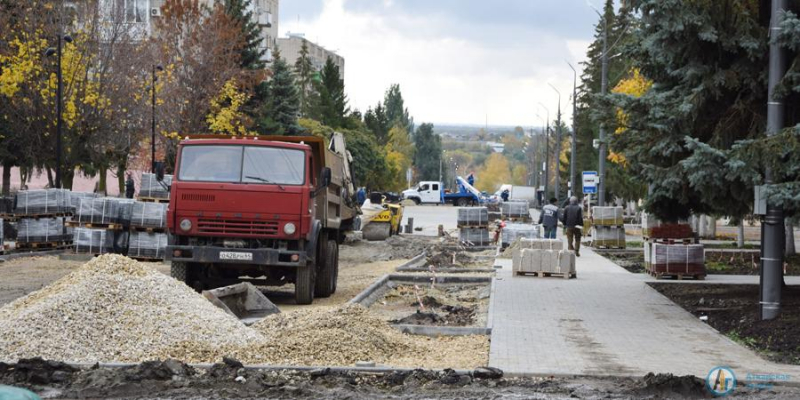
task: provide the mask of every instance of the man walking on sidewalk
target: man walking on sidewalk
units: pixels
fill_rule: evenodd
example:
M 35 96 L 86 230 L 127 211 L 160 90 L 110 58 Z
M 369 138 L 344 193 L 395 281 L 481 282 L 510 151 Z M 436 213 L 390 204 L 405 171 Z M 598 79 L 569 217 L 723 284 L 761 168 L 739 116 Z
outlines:
M 544 231 L 544 239 L 555 239 L 559 217 L 559 210 L 556 204 L 558 199 L 552 198 L 550 200 L 550 204 L 544 206 L 540 214 L 539 224 L 543 225 Z
M 579 252 L 582 233 L 583 219 L 582 207 L 578 203 L 577 197 L 573 196 L 570 199 L 570 205 L 566 207 L 563 213 L 562 220 L 566 230 L 568 245 L 568 250 L 574 250 L 577 257 L 581 257 Z

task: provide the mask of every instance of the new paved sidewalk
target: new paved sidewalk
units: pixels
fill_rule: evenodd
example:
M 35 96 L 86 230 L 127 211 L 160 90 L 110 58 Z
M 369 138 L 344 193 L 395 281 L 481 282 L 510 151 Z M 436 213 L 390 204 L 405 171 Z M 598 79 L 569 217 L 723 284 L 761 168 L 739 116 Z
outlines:
M 725 337 L 648 286 L 644 277 L 627 271 L 586 248 L 577 262 L 577 279 L 522 277 L 512 277 L 510 260 L 498 259 L 496 263 L 504 267 L 497 272 L 490 308 L 492 329 L 490 355 L 490 365 L 511 374 L 568 375 L 608 375 L 641 376 L 649 372 L 656 372 L 705 377 L 714 366 L 729 366 L 742 379 L 749 373 L 790 374 L 792 381 L 800 381 L 800 367 L 771 363 Z

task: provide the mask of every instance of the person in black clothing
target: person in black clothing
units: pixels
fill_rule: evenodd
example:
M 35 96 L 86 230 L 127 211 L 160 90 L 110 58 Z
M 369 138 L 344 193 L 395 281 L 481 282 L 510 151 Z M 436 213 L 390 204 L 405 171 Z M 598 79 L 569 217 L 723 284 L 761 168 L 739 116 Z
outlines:
M 131 175 L 127 174 L 127 179 L 125 183 L 125 194 L 126 198 L 132 199 L 134 197 L 135 189 L 135 185 Z
M 576 256 L 580 257 L 580 245 L 582 233 L 583 221 L 583 213 L 582 208 L 578 203 L 577 197 L 573 196 L 570 199 L 570 205 L 565 208 L 561 220 L 566 228 L 566 232 L 569 250 L 575 250 Z
M 508 189 L 504 189 L 501 194 L 501 199 L 502 197 L 503 202 L 507 202 L 509 200 L 509 196 L 510 194 Z

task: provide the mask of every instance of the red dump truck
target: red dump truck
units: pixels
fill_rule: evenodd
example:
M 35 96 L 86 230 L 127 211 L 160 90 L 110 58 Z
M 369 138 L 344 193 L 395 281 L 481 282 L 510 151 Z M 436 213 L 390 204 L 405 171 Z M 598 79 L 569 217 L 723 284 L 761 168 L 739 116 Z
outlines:
M 297 137 L 228 137 L 216 135 L 188 137 L 179 144 L 168 210 L 168 230 L 173 236 L 167 251 L 172 276 L 198 290 L 211 289 L 244 281 L 259 285 L 295 284 L 295 299 L 298 304 L 310 304 L 315 297 L 328 297 L 336 291 L 338 271 L 338 245 L 343 238 L 343 231 L 351 229 L 359 210 L 352 198 L 353 185 L 350 167 L 353 158 L 346 149 L 343 135 L 336 133 L 330 139 L 330 145 L 326 146 L 323 138 L 311 136 Z

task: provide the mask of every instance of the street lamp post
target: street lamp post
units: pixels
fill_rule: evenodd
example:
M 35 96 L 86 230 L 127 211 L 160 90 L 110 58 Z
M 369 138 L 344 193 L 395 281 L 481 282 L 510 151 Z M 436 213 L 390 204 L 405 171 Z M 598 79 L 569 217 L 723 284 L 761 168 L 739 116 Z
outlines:
M 573 109 L 572 122 L 573 127 L 571 135 L 571 146 L 570 169 L 570 186 L 573 197 L 578 193 L 575 180 L 575 172 L 576 148 L 577 124 L 576 120 L 577 116 L 577 73 L 574 67 L 568 62 L 567 63 L 573 71 L 574 76 L 573 87 Z
M 62 142 L 63 120 L 63 85 L 62 62 L 62 50 L 63 46 L 62 42 L 70 43 L 74 40 L 68 35 L 64 35 L 62 30 L 57 37 L 57 48 L 48 48 L 45 52 L 46 57 L 55 55 L 57 59 L 57 94 L 56 111 L 57 115 L 56 128 L 56 144 L 55 187 L 60 189 L 62 186 L 61 172 L 62 162 Z
M 544 186 L 544 194 L 545 200 L 546 202 L 549 190 L 549 168 L 550 164 L 549 143 L 549 109 L 540 102 L 539 101 L 539 105 L 546 110 L 546 114 L 547 116 L 546 120 L 545 135 L 545 151 Z
M 562 136 L 561 119 L 560 101 L 561 97 L 560 92 L 553 85 L 548 83 L 548 84 L 558 95 L 557 119 L 556 136 L 555 164 L 555 197 L 560 204 L 560 163 L 561 141 Z
M 151 101 L 152 112 L 151 129 L 151 173 L 156 173 L 156 162 L 155 160 L 156 146 L 156 93 L 157 71 L 163 71 L 163 67 L 159 65 L 153 65 L 152 70 L 152 83 L 151 90 L 152 94 Z

